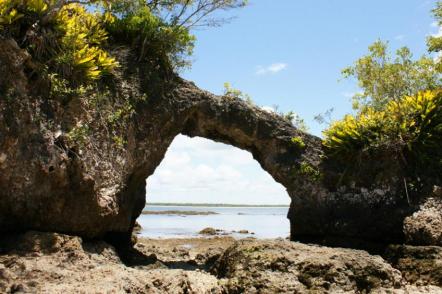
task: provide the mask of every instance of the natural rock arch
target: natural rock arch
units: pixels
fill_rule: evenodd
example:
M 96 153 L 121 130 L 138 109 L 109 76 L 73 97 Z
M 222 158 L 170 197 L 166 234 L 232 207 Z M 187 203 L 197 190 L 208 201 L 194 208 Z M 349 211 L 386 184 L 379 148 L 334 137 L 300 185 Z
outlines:
M 134 224 L 145 204 L 145 179 L 152 174 L 163 158 L 174 137 L 181 133 L 190 136 L 198 136 L 229 144 L 248 151 L 275 180 L 285 186 L 292 200 L 289 215 L 292 239 L 322 241 L 324 236 L 348 239 L 360 239 L 386 242 L 401 242 L 404 237 L 402 231 L 403 219 L 417 209 L 401 197 L 396 183 L 379 186 L 375 180 L 366 188 L 356 187 L 344 187 L 318 179 L 317 175 L 333 174 L 333 163 L 325 166 L 322 160 L 323 151 L 320 138 L 299 131 L 284 119 L 236 98 L 217 96 L 198 88 L 192 83 L 173 76 L 161 76 L 146 65 L 139 64 L 128 48 L 120 48 L 112 54 L 118 57 L 121 67 L 112 82 L 113 91 L 106 94 L 105 99 L 111 111 L 116 111 L 120 102 L 147 94 L 148 100 L 134 104 L 134 114 L 110 131 L 105 123 L 99 121 L 101 114 L 95 110 L 88 97 L 75 97 L 67 101 L 52 99 L 38 91 L 28 79 L 25 70 L 29 55 L 12 40 L 0 40 L 0 77 L 14 73 L 13 87 L 17 98 L 0 97 L 0 231 L 36 230 L 60 232 L 95 238 L 107 237 L 117 242 L 128 241 Z M 89 129 L 82 146 L 68 144 L 70 132 L 86 123 Z M 126 140 L 123 147 L 115 141 L 113 131 L 118 131 Z M 294 137 L 302 140 L 304 147 L 291 141 Z M 0 90 L 4 91 L 4 81 L 0 80 Z
M 199 136 L 233 145 L 248 151 L 275 180 L 286 187 L 291 197 L 299 197 L 310 189 L 308 177 L 296 173 L 301 162 L 305 161 L 312 165 L 319 163 L 320 140 L 313 136 L 300 132 L 288 122 L 276 115 L 268 113 L 239 99 L 216 96 L 201 90 L 192 83 L 176 78 L 166 82 L 145 75 L 145 71 L 134 60 L 129 50 L 122 49 L 114 54 L 120 57 L 121 73 L 116 75 L 115 93 L 105 99 L 118 102 L 119 97 L 138 97 L 149 91 L 147 102 L 137 104 L 134 113 L 121 130 L 128 141 L 123 148 L 119 148 L 108 131 L 96 121 L 89 119 L 94 109 L 88 108 L 87 99 L 71 99 L 67 103 L 30 92 L 31 87 L 24 72 L 26 57 L 14 42 L 4 40 L 0 45 L 3 50 L 0 55 L 0 72 L 7 73 L 12 67 L 17 77 L 15 86 L 20 99 L 0 99 L 0 194 L 0 231 L 12 231 L 32 229 L 70 233 L 87 237 L 120 236 L 129 236 L 135 221 L 145 204 L 145 179 L 152 174 L 163 158 L 166 151 L 175 136 L 181 133 L 191 136 Z M 69 132 L 83 122 L 88 122 L 89 133 L 84 146 L 74 149 L 67 144 Z M 295 136 L 301 137 L 306 147 L 301 149 L 290 141 Z M 158 90 L 148 91 L 153 86 Z
M 135 215 L 138 216 L 144 206 L 144 180 L 150 176 L 161 162 L 169 145 L 178 134 L 182 134 L 192 137 L 198 136 L 237 147 L 251 153 L 253 157 L 275 180 L 286 188 L 291 199 L 297 198 L 299 203 L 303 197 L 307 197 L 322 189 L 311 175 L 298 172 L 302 163 L 314 167 L 319 168 L 321 149 L 321 139 L 305 133 L 295 128 L 290 122 L 276 114 L 265 111 L 240 99 L 214 95 L 198 88 L 191 82 L 180 80 L 162 101 L 168 104 L 158 106 L 174 113 L 170 116 L 174 120 L 160 125 L 171 129 L 158 131 L 163 134 L 170 134 L 163 144 L 159 155 L 153 167 L 149 160 L 139 161 L 140 166 L 136 168 L 132 178 L 134 186 L 139 186 L 139 195 L 143 195 L 143 200 Z M 295 137 L 300 138 L 306 146 L 300 146 L 291 141 Z M 148 108 L 146 112 L 155 112 L 154 108 Z M 142 129 L 141 134 L 146 132 Z

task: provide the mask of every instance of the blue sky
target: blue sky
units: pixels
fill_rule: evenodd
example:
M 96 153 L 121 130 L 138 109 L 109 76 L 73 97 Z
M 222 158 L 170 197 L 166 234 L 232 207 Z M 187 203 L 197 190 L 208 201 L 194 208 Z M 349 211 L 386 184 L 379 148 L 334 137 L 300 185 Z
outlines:
M 358 91 L 355 81 L 340 81 L 340 71 L 367 52 L 367 47 L 377 39 L 388 40 L 392 50 L 407 45 L 417 58 L 426 52 L 425 37 L 438 31 L 430 12 L 437 1 L 415 0 L 252 0 L 247 8 L 227 13 L 237 17 L 233 21 L 219 28 L 210 28 L 195 32 L 197 38 L 192 67 L 181 73 L 183 77 L 193 81 L 200 87 L 218 94 L 222 93 L 224 82 L 230 82 L 233 87 L 251 95 L 256 104 L 263 106 L 278 105 L 283 112 L 293 110 L 304 118 L 312 134 L 319 135 L 325 126 L 317 124 L 313 119 L 315 115 L 334 107 L 333 118 L 337 119 L 352 111 L 350 95 Z M 148 181 L 148 201 L 181 202 L 274 203 L 288 203 L 289 199 L 283 188 L 272 180 L 247 153 L 228 146 L 201 139 L 189 139 L 180 136 L 170 147 L 165 160 Z M 180 180 L 179 171 L 186 171 L 187 176 Z M 229 159 L 233 154 L 239 158 L 237 163 Z

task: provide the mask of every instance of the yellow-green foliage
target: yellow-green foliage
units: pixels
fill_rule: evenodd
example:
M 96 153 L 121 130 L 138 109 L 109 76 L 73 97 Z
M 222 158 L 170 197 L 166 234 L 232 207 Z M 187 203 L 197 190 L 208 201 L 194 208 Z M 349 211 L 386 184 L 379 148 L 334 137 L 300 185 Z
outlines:
M 120 12 L 117 10 L 115 14 L 107 14 L 106 28 L 114 37 L 118 41 L 125 43 L 131 44 L 132 48 L 138 51 L 139 60 L 143 61 L 147 59 L 151 60 L 163 67 L 170 68 L 182 67 L 188 65 L 185 57 L 192 54 L 195 38 L 186 27 L 170 25 L 154 14 L 146 4 L 142 4 L 134 11 L 129 8 Z
M 390 101 L 383 110 L 376 110 L 371 107 L 367 107 L 357 116 L 348 115 L 342 120 L 334 123 L 324 132 L 325 136 L 324 144 L 330 156 L 340 157 L 342 159 L 350 160 L 361 151 L 372 149 L 388 148 L 403 153 L 407 158 L 412 157 L 416 164 L 421 165 L 428 164 L 442 167 L 442 152 L 441 148 L 442 136 L 442 90 L 424 91 L 412 96 L 408 96 L 396 101 Z
M 89 134 L 90 130 L 88 124 L 79 123 L 74 127 L 67 133 L 67 137 L 68 141 L 72 144 L 77 144 L 82 147 L 87 143 L 87 138 Z
M 306 146 L 302 138 L 303 137 L 298 136 L 291 138 L 291 142 L 296 145 L 299 149 L 304 149 Z
M 299 169 L 299 172 L 303 175 L 310 177 L 312 180 L 317 181 L 321 179 L 321 175 L 320 171 L 314 168 L 313 166 L 306 162 L 301 162 Z
M 91 14 L 81 4 L 68 4 L 58 10 L 53 8 L 56 2 L 52 0 L 47 1 L 41 0 L 0 0 L 0 28 L 9 31 L 12 36 L 20 39 L 19 33 L 25 29 L 32 38 L 26 37 L 24 43 L 36 62 L 43 64 L 51 70 L 59 73 L 62 77 L 74 82 L 79 83 L 91 81 L 111 72 L 117 65 L 115 59 L 110 56 L 103 47 L 108 36 L 102 24 L 102 13 Z M 38 25 L 53 12 L 54 16 L 47 21 L 52 25 L 45 29 L 45 35 L 37 36 L 40 32 Z
M 106 40 L 108 35 L 101 23 L 101 17 L 98 13 L 94 15 L 86 11 L 84 7 L 77 4 L 71 4 L 63 7 L 57 16 L 58 29 L 64 33 L 61 41 L 62 51 L 60 55 L 56 59 L 67 72 L 63 72 L 64 75 L 76 74 L 85 77 L 90 80 L 98 79 L 101 75 L 110 73 L 112 69 L 116 67 L 117 63 L 101 46 Z
M 225 82 L 223 86 L 224 86 L 224 92 L 223 94 L 225 98 L 230 99 L 241 99 L 245 101 L 250 105 L 254 105 L 254 103 L 250 95 L 247 94 L 238 89 L 233 88 L 229 82 Z
M 14 4 L 12 1 L 4 0 L 0 0 L 0 28 L 2 28 L 6 25 L 9 25 L 13 23 L 22 17 L 23 17 L 23 14 L 19 13 L 15 7 L 14 8 Z
M 48 3 L 53 3 L 53 0 L 46 1 L 42 0 L 0 0 L 0 28 L 4 28 L 6 26 L 11 25 L 24 17 L 29 14 L 35 14 L 41 16 L 47 11 L 48 7 Z

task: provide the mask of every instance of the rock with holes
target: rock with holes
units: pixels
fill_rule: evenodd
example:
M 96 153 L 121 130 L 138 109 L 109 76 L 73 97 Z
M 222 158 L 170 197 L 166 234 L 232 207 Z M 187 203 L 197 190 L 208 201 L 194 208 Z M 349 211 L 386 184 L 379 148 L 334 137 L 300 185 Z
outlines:
M 0 40 L 0 73 L 14 65 L 14 83 L 0 84 L 0 231 L 13 231 L 31 229 L 62 232 L 88 237 L 106 237 L 110 240 L 128 241 L 136 219 L 144 208 L 146 195 L 145 181 L 159 165 L 173 139 L 179 134 L 204 137 L 236 146 L 251 152 L 261 165 L 274 179 L 287 187 L 293 195 L 309 195 L 318 188 L 308 177 L 296 174 L 297 167 L 304 161 L 314 166 L 319 163 L 321 140 L 316 137 L 297 130 L 290 122 L 276 114 L 267 112 L 238 98 L 216 96 L 200 89 L 193 84 L 176 77 L 151 77 L 148 70 L 138 63 L 128 48 L 120 48 L 112 53 L 122 65 L 112 78 L 112 86 L 104 90 L 94 89 L 86 93 L 56 97 L 47 85 L 34 81 L 29 84 L 24 52 L 12 41 Z M 292 143 L 292 137 L 300 137 L 306 146 L 302 148 Z M 18 91 L 5 91 L 7 86 Z
M 28 232 L 23 235 L 10 236 L 4 235 L 0 238 L 0 293 L 114 293 L 139 293 L 154 294 L 173 293 L 180 294 L 221 293 L 217 278 L 205 272 L 174 269 L 168 269 L 160 264 L 153 264 L 149 266 L 131 267 L 124 264 L 113 247 L 105 242 L 97 241 L 85 241 L 78 237 L 50 233 Z
M 432 197 L 426 199 L 416 212 L 404 220 L 404 233 L 408 243 L 416 245 L 435 245 L 442 246 L 442 195 L 437 195 L 435 191 Z
M 387 249 L 384 255 L 385 259 L 397 269 L 401 271 L 403 277 L 407 283 L 419 286 L 431 285 L 436 287 L 442 287 L 442 247 L 434 246 L 421 246 L 399 245 L 390 245 Z M 440 288 L 439 292 L 442 292 L 442 288 Z
M 213 268 L 213 272 L 220 278 L 225 279 L 224 287 L 228 293 L 359 293 L 385 293 L 382 291 L 394 291 L 404 286 L 402 280 L 401 273 L 379 256 L 373 256 L 364 251 L 356 250 L 306 245 L 283 240 L 269 241 L 244 240 L 238 242 L 228 249 Z
M 67 94 L 61 89 L 51 89 L 50 83 L 35 78 L 28 55 L 14 41 L 0 39 L 0 73 L 9 73 L 8 77 L 0 81 L 0 231 L 21 231 L 30 229 L 66 233 L 92 238 L 105 238 L 114 244 L 131 242 L 131 232 L 145 204 L 146 194 L 146 180 L 160 164 L 172 140 L 179 134 L 202 137 L 232 145 L 250 152 L 264 170 L 285 187 L 292 201 L 288 216 L 291 224 L 291 239 L 321 242 L 325 239 L 342 238 L 344 246 L 353 246 L 349 240 L 380 242 L 402 242 L 404 238 L 402 227 L 404 218 L 412 214 L 416 208 L 410 206 L 397 188 L 401 171 L 395 164 L 399 161 L 388 156 L 361 159 L 360 181 L 350 187 L 337 187 L 343 171 L 336 163 L 324 162 L 321 139 L 299 130 L 283 117 L 230 95 L 216 96 L 174 75 L 158 72 L 139 62 L 130 49 L 119 46 L 111 51 L 121 65 L 109 79 L 93 89 L 79 89 Z

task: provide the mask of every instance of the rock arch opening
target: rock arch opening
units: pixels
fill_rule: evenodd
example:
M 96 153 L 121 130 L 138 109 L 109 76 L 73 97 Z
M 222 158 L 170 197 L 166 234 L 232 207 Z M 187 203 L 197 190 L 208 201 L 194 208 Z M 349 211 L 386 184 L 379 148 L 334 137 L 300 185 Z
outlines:
M 254 235 L 262 238 L 285 237 L 289 235 L 290 226 L 287 216 L 288 207 L 290 199 L 285 188 L 274 180 L 271 175 L 264 171 L 257 161 L 253 159 L 251 153 L 232 146 L 199 137 L 192 138 L 182 135 L 178 135 L 169 148 L 162 162 L 152 175 L 146 180 L 146 200 L 147 204 L 144 212 L 137 220 L 143 228 L 142 235 L 150 237 L 160 237 L 164 236 L 173 237 L 180 235 L 195 235 L 204 228 L 209 227 L 221 230 L 220 234 L 227 233 L 240 236 Z M 158 205 L 166 202 L 168 206 Z M 240 231 L 244 234 L 236 233 Z

